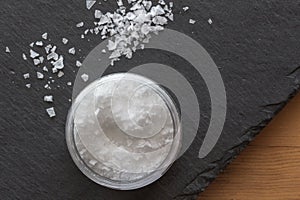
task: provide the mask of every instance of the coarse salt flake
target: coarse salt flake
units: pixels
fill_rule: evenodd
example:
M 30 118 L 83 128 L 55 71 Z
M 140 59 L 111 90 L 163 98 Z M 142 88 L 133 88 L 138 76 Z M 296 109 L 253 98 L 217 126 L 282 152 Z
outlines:
M 24 74 L 23 75 L 24 79 L 29 79 L 30 78 L 30 74 L 28 73 Z
M 84 26 L 84 22 L 78 22 L 80 23 L 76 24 L 77 25 L 75 26 L 79 28 Z
M 6 46 L 5 51 L 6 53 L 10 53 L 11 52 L 8 46 L 7 48 Z
M 44 77 L 44 76 L 41 72 L 37 72 L 37 78 L 39 79 L 43 79 Z
M 75 55 L 76 51 L 74 47 L 73 47 L 69 49 L 68 52 L 73 55 Z
M 51 95 L 47 95 L 45 96 L 44 97 L 44 101 L 47 102 L 53 102 L 53 96 Z
M 55 111 L 53 107 L 49 107 L 51 108 L 47 108 L 46 110 L 50 118 L 52 118 L 56 116 Z
M 86 0 L 86 7 L 89 11 L 91 9 L 96 2 L 96 0 Z
M 85 82 L 87 82 L 89 78 L 89 76 L 88 75 L 84 73 L 84 74 L 81 75 L 82 80 Z
M 44 33 L 43 35 L 42 33 L 42 38 L 45 40 L 47 40 L 48 36 L 48 33 Z
M 79 61 L 76 61 L 76 65 L 77 67 L 81 67 L 82 65 L 83 64 Z
M 67 38 L 63 38 L 62 40 L 63 44 L 67 44 L 68 43 L 68 39 Z
M 197 22 L 193 19 L 189 19 L 189 23 L 191 24 L 195 24 Z

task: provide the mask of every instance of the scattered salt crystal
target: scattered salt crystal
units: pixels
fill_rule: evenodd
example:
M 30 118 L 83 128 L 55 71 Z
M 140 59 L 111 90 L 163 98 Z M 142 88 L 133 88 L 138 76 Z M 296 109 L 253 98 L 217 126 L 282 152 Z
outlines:
M 59 55 L 57 53 L 53 52 L 51 52 L 51 53 L 47 55 L 47 60 L 52 60 L 52 59 L 56 61 L 57 59 L 58 61 Z
M 71 82 L 67 82 L 67 85 L 70 86 L 73 84 Z
M 43 87 L 46 89 L 50 90 L 52 88 L 47 84 Z
M 29 79 L 30 78 L 30 74 L 28 73 L 24 74 L 23 75 L 24 79 Z
M 86 0 L 86 7 L 89 11 L 91 9 L 96 2 L 96 0 Z
M 100 19 L 102 15 L 102 12 L 99 10 L 95 10 L 95 14 L 94 14 L 96 19 Z
M 197 22 L 193 19 L 189 19 L 189 23 L 191 24 L 195 24 Z
M 84 82 L 87 82 L 89 78 L 90 77 L 86 74 L 82 74 L 81 77 Z
M 34 44 L 36 44 L 36 46 L 38 46 L 42 47 L 43 46 L 43 42 L 42 41 L 38 41 Z
M 63 76 L 64 76 L 64 72 L 60 71 L 59 71 L 57 75 L 59 78 Z
M 60 55 L 59 59 L 51 65 L 55 66 L 54 67 L 54 68 L 59 69 L 63 69 L 64 67 L 64 62 L 63 64 L 64 59 L 62 55 Z
M 6 46 L 5 51 L 6 53 L 10 53 L 11 52 L 8 46 L 7 48 Z
M 45 49 L 45 50 L 47 54 L 51 51 L 49 50 L 52 49 L 52 45 L 50 44 L 46 46 Z
M 43 68 L 43 71 L 48 72 L 48 69 L 45 65 Z
M 58 69 L 54 67 L 53 69 L 52 67 L 52 72 L 53 74 L 58 72 Z
M 41 63 L 39 59 L 34 59 L 33 62 L 35 66 L 39 65 Z
M 83 64 L 79 61 L 76 61 L 76 65 L 77 67 L 81 67 L 82 65 Z
M 39 56 L 39 54 L 31 49 L 30 50 L 30 56 L 31 58 L 35 58 Z
M 42 56 L 39 57 L 40 63 L 43 63 L 44 61 L 44 57 Z
M 64 38 L 62 40 L 63 44 L 67 44 L 68 43 L 68 39 Z
M 209 24 L 212 24 L 213 22 L 211 18 L 209 18 L 208 21 Z
M 44 101 L 47 102 L 53 102 L 53 96 L 51 95 L 47 95 L 45 96 L 44 97 Z
M 37 72 L 37 78 L 39 79 L 43 79 L 44 77 L 44 76 L 41 72 Z
M 27 88 L 31 88 L 31 84 L 27 84 L 25 85 Z
M 45 40 L 47 40 L 48 36 L 48 33 L 44 33 L 43 35 L 42 33 L 42 38 Z
M 71 48 L 67 51 L 71 54 L 75 55 L 76 51 L 74 47 Z
M 75 26 L 79 28 L 84 26 L 84 22 L 78 22 L 80 23 L 76 24 L 77 25 Z
M 54 52 L 55 52 L 57 48 L 57 46 L 53 46 L 51 50 L 49 51 Z
M 190 9 L 188 8 L 190 7 L 187 6 L 183 7 L 183 9 L 186 13 L 186 11 Z
M 102 53 L 106 53 L 106 50 L 104 49 L 103 48 Z
M 69 99 L 67 100 L 70 102 L 73 100 Z
M 34 42 L 33 42 L 28 46 L 33 47 L 34 47 Z
M 46 109 L 46 110 L 50 118 L 52 118 L 56 116 L 55 111 L 53 107 L 49 108 Z
M 23 60 L 27 60 L 27 57 L 24 53 L 22 54 Z

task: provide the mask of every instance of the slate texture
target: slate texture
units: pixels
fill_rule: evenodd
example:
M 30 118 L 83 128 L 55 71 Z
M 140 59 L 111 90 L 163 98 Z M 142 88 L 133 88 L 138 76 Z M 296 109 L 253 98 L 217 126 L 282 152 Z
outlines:
M 114 68 L 110 68 L 106 73 L 129 70 L 130 66 L 154 61 L 166 64 L 173 67 L 184 74 L 194 88 L 201 102 L 201 120 L 197 137 L 190 148 L 160 180 L 142 189 L 131 191 L 116 191 L 99 186 L 88 179 L 77 169 L 68 153 L 65 141 L 64 126 L 70 104 L 68 100 L 72 94 L 72 87 L 65 85 L 69 81 L 74 81 L 76 74 L 75 60 L 82 59 L 102 40 L 91 35 L 90 41 L 80 39 L 80 34 L 85 30 L 74 27 L 79 22 L 93 22 L 93 13 L 85 9 L 85 0 L 68 1 L 64 0 L 34 0 L 20 1 L 2 0 L 0 8 L 0 81 L 0 199 L 71 199 L 132 200 L 143 199 L 147 200 L 194 199 L 218 174 L 254 137 L 262 129 L 299 89 L 300 45 L 300 2 L 295 0 L 263 0 L 259 1 L 241 0 L 175 0 L 175 22 L 168 24 L 169 28 L 185 33 L 200 43 L 209 53 L 219 68 L 226 88 L 228 103 L 227 117 L 224 129 L 216 147 L 205 159 L 198 159 L 197 155 L 209 123 L 210 109 L 208 93 L 202 78 L 195 74 L 193 69 L 186 61 L 167 53 L 150 50 L 140 52 L 130 61 L 122 59 Z M 59 52 L 63 53 L 66 58 L 65 76 L 55 82 L 61 86 L 53 88 L 50 92 L 42 88 L 46 81 L 40 81 L 33 77 L 28 81 L 23 79 L 22 74 L 29 72 L 33 75 L 38 69 L 29 62 L 22 60 L 22 52 L 29 52 L 29 43 L 40 39 L 43 32 L 48 32 L 51 42 L 57 44 Z M 57 115 L 54 119 L 49 119 L 44 109 L 52 106 L 43 101 L 43 96 L 50 93 L 54 95 Z M 113 10 L 116 6 L 113 0 L 93 7 L 106 11 Z M 74 46 L 78 49 L 76 56 L 67 54 L 67 50 Z M 68 38 L 70 42 L 67 46 L 61 43 L 62 36 Z M 191 8 L 188 12 L 183 12 L 182 7 L 187 5 Z M 197 21 L 195 25 L 188 24 L 190 17 Z M 10 47 L 11 53 L 5 53 L 5 46 Z M 32 85 L 31 89 L 24 87 L 29 81 Z M 207 21 L 210 17 L 214 21 L 210 26 Z

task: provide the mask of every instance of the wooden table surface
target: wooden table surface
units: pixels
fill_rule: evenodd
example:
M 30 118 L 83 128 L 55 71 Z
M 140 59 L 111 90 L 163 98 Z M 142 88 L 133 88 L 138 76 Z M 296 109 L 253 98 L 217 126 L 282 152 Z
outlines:
M 246 199 L 257 200 L 265 199 L 276 200 L 287 200 L 291 199 L 300 200 L 300 93 L 289 103 L 238 157 L 227 168 L 204 192 L 200 194 L 199 200 L 242 200 Z

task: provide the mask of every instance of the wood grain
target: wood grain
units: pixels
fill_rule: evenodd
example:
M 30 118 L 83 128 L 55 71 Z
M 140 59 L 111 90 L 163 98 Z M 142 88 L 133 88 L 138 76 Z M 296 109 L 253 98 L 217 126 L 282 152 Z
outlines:
M 286 200 L 291 199 L 300 200 L 300 93 L 289 103 L 261 133 L 241 154 L 238 158 L 231 163 L 228 167 L 204 192 L 200 194 L 199 200 L 240 200 L 255 199 Z

